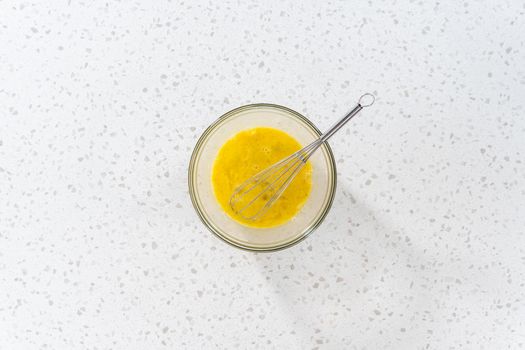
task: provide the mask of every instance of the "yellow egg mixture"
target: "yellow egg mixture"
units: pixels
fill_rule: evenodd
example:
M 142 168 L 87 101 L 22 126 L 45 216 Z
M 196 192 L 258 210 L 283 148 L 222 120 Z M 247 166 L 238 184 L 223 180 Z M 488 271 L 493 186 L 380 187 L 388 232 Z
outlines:
M 255 220 L 248 220 L 235 213 L 230 206 L 230 198 L 235 189 L 246 180 L 271 165 L 288 156 L 302 148 L 298 141 L 283 131 L 267 127 L 259 127 L 239 132 L 222 146 L 215 160 L 212 172 L 212 181 L 215 195 L 223 210 L 231 217 L 242 224 L 253 227 L 265 228 L 272 227 L 285 223 L 297 214 L 310 194 L 312 168 L 309 161 L 276 202 L 272 205 L 268 211 Z M 256 201 L 266 201 L 262 197 Z

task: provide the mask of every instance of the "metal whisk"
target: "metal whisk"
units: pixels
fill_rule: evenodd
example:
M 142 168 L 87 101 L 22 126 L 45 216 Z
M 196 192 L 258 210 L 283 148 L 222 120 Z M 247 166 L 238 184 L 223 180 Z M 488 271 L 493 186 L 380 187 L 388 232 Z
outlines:
M 307 146 L 258 173 L 245 181 L 235 189 L 230 199 L 230 205 L 234 212 L 239 215 L 248 220 L 255 220 L 261 217 L 275 202 L 283 193 L 316 150 L 353 117 L 360 112 L 363 108 L 371 106 L 375 102 L 375 98 L 371 93 L 366 93 L 360 97 L 356 106 L 345 116 L 331 127 L 328 131 L 321 135 L 318 139 Z

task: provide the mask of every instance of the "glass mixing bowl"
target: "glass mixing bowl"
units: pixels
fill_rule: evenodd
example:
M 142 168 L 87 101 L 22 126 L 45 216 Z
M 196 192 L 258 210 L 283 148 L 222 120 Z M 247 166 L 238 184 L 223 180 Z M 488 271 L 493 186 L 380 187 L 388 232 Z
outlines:
M 210 231 L 226 242 L 236 247 L 252 251 L 273 251 L 289 247 L 299 242 L 320 225 L 330 208 L 334 198 L 336 186 L 336 166 L 332 152 L 328 144 L 324 143 L 309 160 L 312 164 L 312 187 L 310 195 L 301 210 L 293 219 L 282 225 L 270 228 L 256 228 L 244 226 L 229 217 L 221 208 L 214 195 L 211 177 L 213 164 L 219 150 L 223 144 L 241 130 L 265 126 L 282 130 L 297 139 L 304 147 L 319 137 L 321 133 L 306 117 L 286 107 L 270 104 L 253 104 L 240 107 L 226 113 L 206 129 L 196 144 L 190 160 L 188 178 L 191 200 L 200 218 Z

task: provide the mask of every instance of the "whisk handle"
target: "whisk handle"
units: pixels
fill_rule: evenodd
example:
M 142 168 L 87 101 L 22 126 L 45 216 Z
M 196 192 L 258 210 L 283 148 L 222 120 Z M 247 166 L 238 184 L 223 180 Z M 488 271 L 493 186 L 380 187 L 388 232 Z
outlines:
M 350 112 L 337 122 L 320 137 L 320 141 L 326 141 L 342 127 L 365 107 L 371 106 L 375 102 L 375 98 L 371 93 L 366 93 L 360 97 L 358 103 Z

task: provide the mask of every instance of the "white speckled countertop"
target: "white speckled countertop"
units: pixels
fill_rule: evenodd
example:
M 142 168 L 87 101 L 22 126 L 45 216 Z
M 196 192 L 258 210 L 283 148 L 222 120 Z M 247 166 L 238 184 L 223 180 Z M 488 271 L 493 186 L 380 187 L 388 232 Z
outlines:
M 525 346 L 525 8 L 522 1 L 399 2 L 263 2 L 60 1 L 31 3 L 3 0 L 0 9 L 0 349 L 518 349 Z M 187 165 L 194 145 L 201 132 L 222 113 L 243 104 L 269 101 L 298 110 L 324 129 L 350 109 L 358 96 L 368 90 L 378 95 L 374 107 L 365 111 L 330 141 L 336 156 L 339 178 L 335 203 L 324 223 L 311 237 L 289 249 L 268 255 L 235 250 L 208 232 L 195 214 L 187 191 Z

